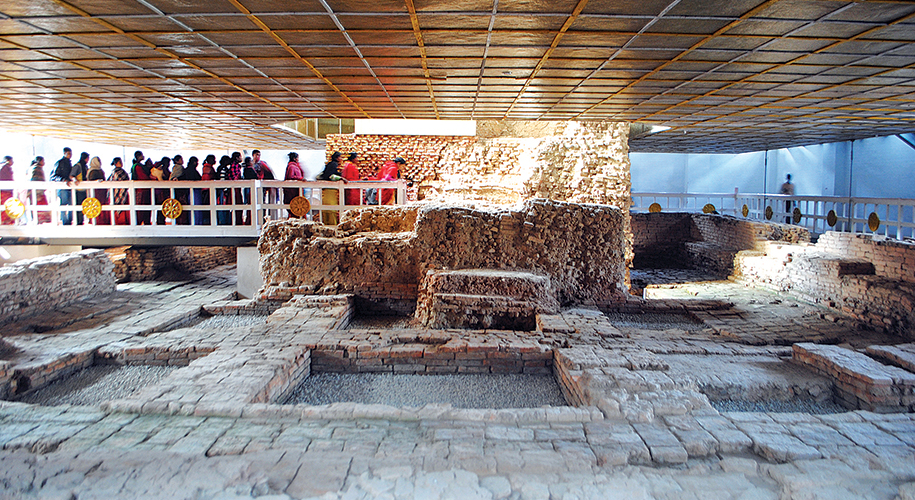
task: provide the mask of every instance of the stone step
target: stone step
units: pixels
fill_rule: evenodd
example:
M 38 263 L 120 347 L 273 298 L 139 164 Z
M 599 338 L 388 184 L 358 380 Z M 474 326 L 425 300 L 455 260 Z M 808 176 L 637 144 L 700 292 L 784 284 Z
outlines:
M 429 270 L 420 286 L 415 318 L 424 326 L 438 328 L 499 328 L 532 330 L 536 328 L 536 315 L 540 313 L 559 313 L 559 300 L 548 276 L 528 272 L 491 269 L 466 269 L 462 270 Z
M 432 296 L 436 308 L 454 310 L 469 308 L 477 310 L 493 309 L 497 309 L 504 312 L 514 312 L 529 311 L 536 312 L 537 304 L 532 301 L 506 296 L 494 295 L 480 295 L 453 293 L 437 293 Z
M 519 299 L 523 299 L 548 295 L 552 295 L 552 287 L 548 276 L 527 272 L 490 269 L 465 269 L 461 270 L 437 271 L 428 271 L 426 279 L 431 281 L 430 285 L 434 286 L 434 293 L 449 293 L 513 297 Z
M 894 346 L 868 346 L 867 353 L 873 357 L 884 360 L 902 368 L 910 372 L 915 372 L 915 344 L 905 344 Z
M 909 411 L 915 407 L 915 374 L 894 366 L 885 365 L 861 353 L 837 346 L 808 343 L 799 343 L 793 345 L 793 359 L 797 362 L 811 367 L 814 371 L 833 379 L 841 404 L 848 407 L 883 413 L 892 412 Z

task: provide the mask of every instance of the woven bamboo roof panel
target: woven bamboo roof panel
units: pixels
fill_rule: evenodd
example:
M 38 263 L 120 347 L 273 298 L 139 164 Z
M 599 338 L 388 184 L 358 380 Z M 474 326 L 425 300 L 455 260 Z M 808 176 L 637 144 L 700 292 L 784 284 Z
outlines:
M 0 128 L 98 141 L 176 147 L 221 147 L 300 148 L 310 145 L 304 137 L 271 126 L 304 118 L 393 118 L 515 120 L 625 120 L 672 128 L 630 141 L 633 151 L 702 152 L 740 152 L 893 134 L 915 131 L 915 3 L 906 1 L 776 0 L 0 0 Z

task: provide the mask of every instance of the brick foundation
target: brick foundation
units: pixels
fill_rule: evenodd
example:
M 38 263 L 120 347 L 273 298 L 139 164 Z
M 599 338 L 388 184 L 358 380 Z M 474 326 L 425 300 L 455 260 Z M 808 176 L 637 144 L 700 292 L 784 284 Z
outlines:
M 540 313 L 558 313 L 559 303 L 549 277 L 532 273 L 486 269 L 466 269 L 453 271 L 429 270 L 423 280 L 416 315 L 418 323 L 430 328 L 490 328 L 532 331 L 536 328 L 536 316 Z
M 793 345 L 793 360 L 811 368 L 816 372 L 831 378 L 835 384 L 837 398 L 842 405 L 851 409 L 859 409 L 881 413 L 910 412 L 915 404 L 915 375 L 897 367 L 884 365 L 863 354 L 836 346 L 804 343 Z
M 119 282 L 134 281 L 132 282 L 154 280 L 164 269 L 171 269 L 181 272 L 190 273 L 208 270 L 224 265 L 236 263 L 236 247 L 180 246 L 144 247 L 135 246 L 107 251 L 115 266 L 115 274 Z
M 915 338 L 915 244 L 862 235 L 834 232 L 828 232 L 821 235 L 816 245 L 788 245 L 769 243 L 756 252 L 747 252 L 737 256 L 735 276 L 747 283 L 790 294 L 806 301 L 842 311 L 879 330 L 892 332 L 909 339 Z
M 113 265 L 104 252 L 97 250 L 86 250 L 78 252 L 20 261 L 0 268 L 0 322 L 8 322 L 40 313 L 44 311 L 59 309 L 75 302 L 109 294 L 115 291 L 115 281 Z
M 724 215 L 688 213 L 662 213 L 631 214 L 631 225 L 633 234 L 634 268 L 691 267 L 703 269 L 722 274 L 728 274 L 734 268 L 734 258 L 739 251 L 756 249 L 762 241 L 810 242 L 809 232 L 801 227 L 768 222 L 751 221 Z

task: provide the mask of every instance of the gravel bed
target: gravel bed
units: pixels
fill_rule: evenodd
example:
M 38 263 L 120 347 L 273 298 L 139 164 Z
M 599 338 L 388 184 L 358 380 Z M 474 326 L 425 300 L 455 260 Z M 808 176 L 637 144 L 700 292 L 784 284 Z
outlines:
M 50 406 L 67 404 L 76 405 L 97 405 L 103 402 L 128 396 L 140 388 L 156 383 L 178 367 L 174 366 L 112 365 L 95 365 L 81 370 L 70 376 L 28 393 L 18 400 L 22 402 Z
M 449 404 L 457 408 L 496 409 L 513 408 L 534 408 L 544 406 L 568 406 L 554 378 L 548 375 L 425 375 L 403 374 L 349 374 L 317 373 L 303 380 L 285 404 L 299 404 L 320 405 L 338 402 L 351 402 L 363 404 L 383 404 L 396 407 L 419 407 L 430 403 Z
M 757 402 L 748 401 L 726 400 L 710 401 L 711 405 L 720 412 L 752 412 L 785 413 L 826 414 L 844 413 L 850 410 L 830 401 L 817 402 L 812 400 L 798 400 L 779 401 L 778 400 Z
M 386 316 L 382 315 L 374 316 L 360 316 L 352 317 L 347 329 L 404 329 L 409 328 L 412 320 L 412 316 Z
M 610 312 L 604 313 L 613 326 L 619 328 L 633 328 L 653 330 L 661 330 L 676 329 L 690 331 L 697 331 L 706 328 L 705 324 L 690 317 L 684 314 L 670 313 L 649 313 L 633 314 Z
M 179 328 L 217 329 L 244 327 L 265 325 L 267 321 L 268 316 L 251 315 L 215 315 L 208 317 L 201 317 Z

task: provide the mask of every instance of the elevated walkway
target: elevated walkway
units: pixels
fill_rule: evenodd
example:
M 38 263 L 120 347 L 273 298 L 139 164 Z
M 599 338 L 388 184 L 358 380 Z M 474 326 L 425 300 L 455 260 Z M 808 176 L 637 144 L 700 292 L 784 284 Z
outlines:
M 322 193 L 336 191 L 336 199 L 344 202 L 345 194 L 355 192 L 358 200 L 370 199 L 383 188 L 395 191 L 394 204 L 403 204 L 407 199 L 405 182 L 362 181 L 358 182 L 247 181 L 164 181 L 84 182 L 77 186 L 68 187 L 58 182 L 0 182 L 0 192 L 12 194 L 5 213 L 17 217 L 9 224 L 0 225 L 0 245 L 66 245 L 99 246 L 143 245 L 155 246 L 176 245 L 220 246 L 240 245 L 256 240 L 267 221 L 289 217 L 289 205 L 283 201 L 298 195 L 309 201 L 304 217 L 316 221 L 335 224 L 343 212 L 367 206 L 322 203 Z M 61 204 L 68 191 L 70 200 L 99 199 L 94 218 L 91 208 L 75 202 L 71 205 Z M 126 190 L 129 203 L 120 205 L 111 204 L 116 190 Z M 73 225 L 63 224 L 68 216 Z M 125 224 L 112 224 L 117 219 Z

